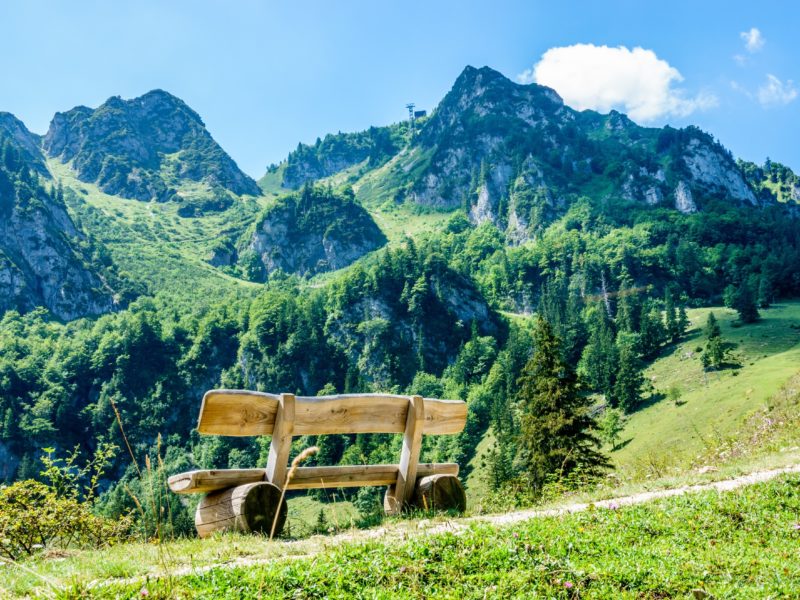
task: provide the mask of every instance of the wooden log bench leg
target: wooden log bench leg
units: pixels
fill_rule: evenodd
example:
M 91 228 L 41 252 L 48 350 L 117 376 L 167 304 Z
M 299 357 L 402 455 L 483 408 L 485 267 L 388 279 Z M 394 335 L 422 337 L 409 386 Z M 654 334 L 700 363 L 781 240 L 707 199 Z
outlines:
M 446 511 L 453 510 L 463 513 L 466 509 L 466 495 L 463 487 L 457 476 L 445 474 L 436 474 L 417 479 L 411 504 L 416 508 L 428 511 Z
M 195 524 L 199 537 L 204 538 L 217 531 L 238 531 L 244 533 L 259 533 L 269 536 L 275 521 L 275 536 L 279 535 L 285 523 L 287 515 L 287 508 L 285 500 L 281 501 L 281 490 L 276 486 L 268 482 L 255 482 L 209 493 L 199 503 L 195 516 Z

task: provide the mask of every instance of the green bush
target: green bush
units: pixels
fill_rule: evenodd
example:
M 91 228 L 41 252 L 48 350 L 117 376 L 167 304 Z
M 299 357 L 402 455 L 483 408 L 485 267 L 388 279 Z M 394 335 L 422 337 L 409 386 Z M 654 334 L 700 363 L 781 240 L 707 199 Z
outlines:
M 132 523 L 130 516 L 113 521 L 92 514 L 90 504 L 71 497 L 57 495 L 54 488 L 33 480 L 25 480 L 0 488 L 0 555 L 12 560 L 31 555 L 43 549 L 76 547 L 83 548 L 99 548 L 112 545 L 126 539 Z

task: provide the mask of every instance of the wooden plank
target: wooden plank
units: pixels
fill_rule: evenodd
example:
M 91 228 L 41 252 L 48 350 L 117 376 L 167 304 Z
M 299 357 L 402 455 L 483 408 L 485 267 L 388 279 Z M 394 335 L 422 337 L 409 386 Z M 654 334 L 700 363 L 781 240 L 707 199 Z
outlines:
M 370 465 L 319 467 L 299 467 L 288 484 L 287 489 L 292 490 L 320 488 L 358 487 L 369 486 L 382 486 L 391 485 L 396 483 L 399 470 L 399 465 Z M 425 463 L 417 465 L 417 477 L 427 476 L 437 474 L 457 475 L 459 470 L 458 463 Z
M 265 469 L 231 469 L 229 470 L 199 470 L 182 473 L 171 476 L 168 480 L 169 488 L 176 493 L 204 493 L 255 482 L 264 481 Z
M 409 402 L 409 396 L 382 394 L 349 394 L 343 395 L 312 397 L 296 397 L 294 435 L 317 435 L 343 433 L 404 433 Z M 199 433 L 235 436 L 271 435 L 274 425 L 280 397 L 270 394 L 232 390 L 211 390 L 204 397 L 198 427 Z M 463 401 L 444 400 L 424 398 L 424 416 L 423 434 L 453 434 L 462 431 L 466 423 L 467 407 Z
M 322 488 L 330 488 L 392 485 L 396 482 L 399 467 L 396 463 L 386 465 L 359 465 L 308 467 L 299 467 L 287 486 L 288 490 Z M 206 493 L 264 480 L 265 469 L 232 469 L 230 470 L 199 470 L 178 474 L 169 478 L 169 485 L 173 492 L 181 494 L 198 493 Z M 417 479 L 437 474 L 458 476 L 459 470 L 457 463 L 419 463 L 417 470 Z
M 268 435 L 272 433 L 280 397 L 273 394 L 240 390 L 211 390 L 205 394 L 202 401 L 197 429 L 200 433 L 233 436 L 245 436 Z
M 265 479 L 281 489 L 285 481 L 292 439 L 294 433 L 295 411 L 295 395 L 283 393 L 280 398 L 274 425 L 266 469 Z
M 417 466 L 421 447 L 425 405 L 421 396 L 412 396 L 409 403 L 400 461 L 396 483 L 390 488 L 387 497 L 388 501 L 386 509 L 389 514 L 396 514 L 400 512 L 413 493 L 413 489 L 417 474 Z

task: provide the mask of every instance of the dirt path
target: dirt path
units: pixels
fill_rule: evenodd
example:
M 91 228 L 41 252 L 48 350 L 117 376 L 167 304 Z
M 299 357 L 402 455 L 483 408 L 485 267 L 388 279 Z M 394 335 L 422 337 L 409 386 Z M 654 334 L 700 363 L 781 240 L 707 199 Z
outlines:
M 587 503 L 574 503 L 551 509 L 518 511 L 496 515 L 485 515 L 445 521 L 408 521 L 374 529 L 350 531 L 331 536 L 319 536 L 320 543 L 315 551 L 291 553 L 292 546 L 299 548 L 307 544 L 308 540 L 281 542 L 289 551 L 286 556 L 265 558 L 242 558 L 219 564 L 196 567 L 179 567 L 169 573 L 172 577 L 200 573 L 219 568 L 232 568 L 254 566 L 278 560 L 293 560 L 310 558 L 330 547 L 345 543 L 373 540 L 389 541 L 406 539 L 413 536 L 432 535 L 449 531 L 457 534 L 464 531 L 472 524 L 483 523 L 504 526 L 535 518 L 558 516 L 587 510 L 590 506 L 610 508 L 640 504 L 659 499 L 712 490 L 723 492 L 770 480 L 783 474 L 800 473 L 800 464 L 783 468 L 756 472 L 730 479 L 705 484 L 681 486 L 676 488 L 640 493 Z M 143 581 L 144 576 L 129 580 L 97 581 L 93 585 L 100 585 Z

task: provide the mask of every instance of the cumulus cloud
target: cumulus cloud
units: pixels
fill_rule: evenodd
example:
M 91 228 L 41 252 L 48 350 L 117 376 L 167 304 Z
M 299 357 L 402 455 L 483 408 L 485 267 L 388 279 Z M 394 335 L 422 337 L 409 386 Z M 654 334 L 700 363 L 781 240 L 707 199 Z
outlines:
M 517 79 L 524 84 L 534 82 L 554 88 L 568 105 L 579 110 L 593 109 L 605 112 L 618 108 L 637 121 L 650 121 L 667 116 L 685 116 L 697 110 L 717 105 L 717 99 L 711 94 L 701 94 L 688 98 L 683 90 L 677 88 L 673 85 L 684 80 L 681 74 L 665 60 L 659 59 L 653 51 L 641 48 L 597 46 L 590 44 L 577 44 L 572 46 L 552 48 L 545 52 L 537 64 L 519 75 Z
M 746 50 L 751 53 L 757 52 L 765 45 L 765 40 L 762 34 L 758 28 L 753 27 L 749 31 L 741 32 L 740 37 L 744 42 Z
M 782 81 L 777 77 L 771 74 L 767 74 L 767 81 L 759 87 L 757 94 L 757 99 L 762 106 L 766 107 L 789 104 L 797 98 L 798 92 L 792 80 Z

